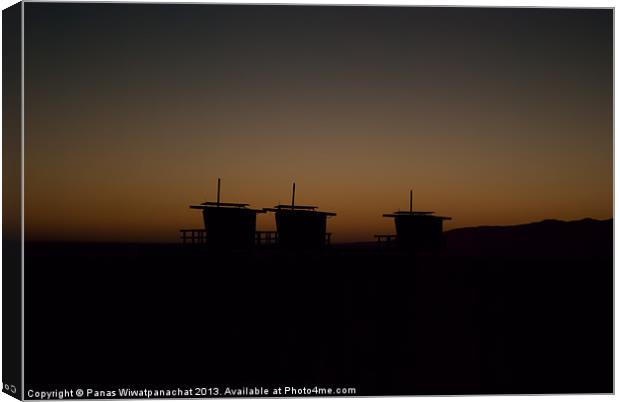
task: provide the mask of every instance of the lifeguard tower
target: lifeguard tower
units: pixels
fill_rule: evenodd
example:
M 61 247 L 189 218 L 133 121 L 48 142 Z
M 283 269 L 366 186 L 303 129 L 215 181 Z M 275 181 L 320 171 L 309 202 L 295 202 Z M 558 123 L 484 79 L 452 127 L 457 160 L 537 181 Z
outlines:
M 218 177 L 217 192 L 217 197 L 216 201 L 210 201 L 197 205 L 191 205 L 190 209 L 198 209 L 202 210 L 204 225 L 205 229 L 197 242 L 206 244 L 209 248 L 217 250 L 247 250 L 252 249 L 255 243 L 256 227 L 256 214 L 265 212 L 262 210 L 250 209 L 246 203 L 229 203 L 221 202 L 220 197 L 221 180 Z
M 292 201 L 290 205 L 279 204 L 272 208 L 265 208 L 264 211 L 275 213 L 276 226 L 279 246 L 288 249 L 319 249 L 330 243 L 330 233 L 327 233 L 327 218 L 337 215 L 331 212 L 319 211 L 317 206 L 295 205 L 295 183 L 293 183 L 292 197 Z
M 399 211 L 389 214 L 384 214 L 383 217 L 394 218 L 396 230 L 396 245 L 401 249 L 413 251 L 428 251 L 439 250 L 444 246 L 443 229 L 443 221 L 452 219 L 450 217 L 438 216 L 432 214 L 435 212 L 425 211 L 413 211 L 413 193 L 410 189 L 409 211 Z M 391 235 L 376 235 L 380 242 L 382 238 L 390 240 Z

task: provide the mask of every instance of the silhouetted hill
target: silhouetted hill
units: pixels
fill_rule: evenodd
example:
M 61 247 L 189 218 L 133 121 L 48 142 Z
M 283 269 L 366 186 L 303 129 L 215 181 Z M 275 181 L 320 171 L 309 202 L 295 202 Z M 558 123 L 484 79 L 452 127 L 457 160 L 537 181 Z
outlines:
M 455 229 L 445 232 L 448 253 L 452 255 L 471 256 L 496 256 L 529 257 L 533 256 L 544 257 L 608 257 L 612 255 L 613 249 L 613 219 L 601 220 L 587 218 L 582 220 L 572 221 L 548 220 L 527 224 L 508 226 L 485 226 Z

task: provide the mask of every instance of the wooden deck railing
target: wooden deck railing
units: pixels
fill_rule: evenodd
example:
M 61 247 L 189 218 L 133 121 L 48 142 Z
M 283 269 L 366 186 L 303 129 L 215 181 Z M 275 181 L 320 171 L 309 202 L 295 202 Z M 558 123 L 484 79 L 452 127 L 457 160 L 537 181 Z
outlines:
M 277 244 L 278 240 L 277 232 L 275 231 L 256 231 L 255 236 L 255 245 L 257 246 L 272 245 Z
M 181 229 L 180 231 L 181 235 L 181 239 L 183 244 L 206 244 L 206 229 Z
M 180 237 L 183 244 L 206 244 L 207 240 L 207 234 L 205 229 L 180 229 Z M 255 231 L 255 245 L 260 246 L 273 245 L 278 244 L 278 236 L 277 231 Z M 331 237 L 332 233 L 325 233 L 325 239 L 326 245 L 331 245 Z
M 376 235 L 374 236 L 377 240 L 379 247 L 386 248 L 393 246 L 396 244 L 396 240 L 397 236 L 393 234 L 385 235 L 381 234 L 383 235 Z

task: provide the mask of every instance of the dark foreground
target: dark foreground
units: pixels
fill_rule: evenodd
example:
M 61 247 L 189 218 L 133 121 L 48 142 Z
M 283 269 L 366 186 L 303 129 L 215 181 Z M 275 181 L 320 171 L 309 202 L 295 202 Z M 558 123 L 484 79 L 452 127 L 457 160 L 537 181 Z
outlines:
M 213 255 L 202 249 L 177 245 L 28 244 L 26 248 L 26 324 L 25 329 L 26 391 L 71 388 L 116 390 L 120 387 L 176 388 L 180 386 L 220 387 L 220 394 L 227 387 L 356 387 L 356 395 L 510 393 L 612 393 L 612 324 L 613 272 L 612 253 L 573 256 L 463 256 L 449 254 L 413 257 L 406 254 L 377 252 L 373 247 L 335 248 L 320 254 L 293 254 L 262 251 L 253 255 Z

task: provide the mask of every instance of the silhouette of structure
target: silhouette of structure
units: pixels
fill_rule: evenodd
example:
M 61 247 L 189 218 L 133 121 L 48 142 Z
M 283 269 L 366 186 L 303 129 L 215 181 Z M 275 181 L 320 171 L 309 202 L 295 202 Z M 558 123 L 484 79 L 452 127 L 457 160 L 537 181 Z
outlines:
M 394 219 L 396 230 L 396 244 L 399 248 L 413 251 L 432 250 L 437 250 L 443 247 L 444 243 L 443 232 L 443 221 L 452 219 L 450 217 L 436 216 L 430 211 L 413 211 L 413 203 L 412 190 L 410 190 L 410 196 L 409 211 L 399 211 L 389 214 L 384 214 L 383 217 L 389 217 Z M 390 239 L 391 235 L 376 235 L 380 243 L 382 237 Z
M 323 247 L 329 243 L 330 234 L 326 232 L 327 218 L 337 214 L 330 212 L 318 211 L 316 206 L 295 205 L 295 183 L 293 183 L 292 197 L 292 201 L 290 205 L 279 204 L 272 208 L 265 208 L 264 211 L 275 213 L 278 243 L 282 248 L 295 249 L 317 249 Z
M 246 250 L 250 249 L 255 245 L 256 227 L 256 214 L 265 212 L 264 211 L 247 208 L 249 204 L 239 203 L 225 203 L 220 201 L 220 189 L 221 181 L 218 177 L 217 198 L 216 202 L 205 202 L 199 205 L 191 205 L 190 208 L 202 210 L 205 229 L 203 233 L 196 230 L 189 230 L 181 231 L 184 237 L 187 233 L 191 231 L 192 241 L 196 238 L 198 243 L 202 243 L 214 249 L 232 250 L 230 249 Z

